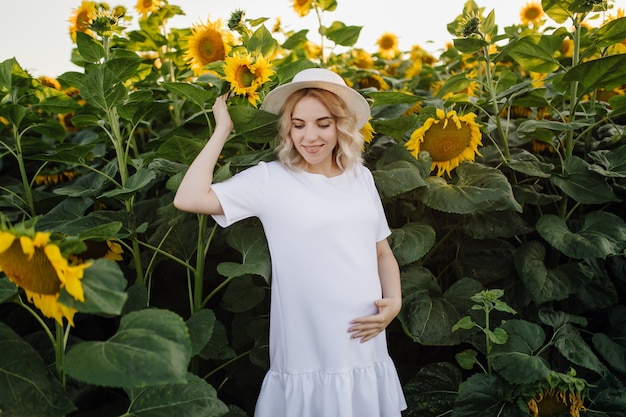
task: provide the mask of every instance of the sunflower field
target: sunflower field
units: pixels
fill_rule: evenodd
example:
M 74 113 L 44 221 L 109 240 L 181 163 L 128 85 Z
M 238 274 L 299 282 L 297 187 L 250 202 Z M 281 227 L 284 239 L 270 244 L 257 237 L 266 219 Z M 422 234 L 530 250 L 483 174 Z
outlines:
M 235 129 L 220 158 L 217 182 L 263 160 L 273 160 L 277 117 L 257 108 L 265 95 L 304 68 L 321 66 L 337 72 L 369 101 L 373 115 L 364 129 L 363 161 L 373 173 L 393 232 L 390 241 L 402 270 L 403 310 L 387 331 L 390 353 L 398 368 L 409 407 L 402 415 L 414 417 L 625 417 L 626 410 L 626 17 L 610 0 L 545 0 L 525 6 L 520 23 L 499 29 L 496 15 L 470 0 L 447 27 L 454 41 L 437 57 L 417 46 L 402 52 L 393 33 L 384 33 L 373 52 L 354 47 L 362 27 L 331 20 L 336 0 L 295 0 L 292 7 L 300 15 L 317 14 L 319 33 L 282 29 L 280 22 L 234 10 L 229 20 L 204 20 L 188 28 L 169 28 L 168 20 L 185 12 L 166 0 L 137 3 L 137 29 L 129 30 L 131 19 L 125 8 L 85 0 L 71 15 L 72 61 L 79 69 L 53 78 L 31 76 L 14 58 L 0 61 L 0 415 L 14 417 L 250 417 L 268 364 L 269 251 L 259 222 L 251 219 L 222 230 L 210 217 L 180 212 L 171 205 L 178 183 L 215 126 L 210 109 L 218 96 L 227 93 Z

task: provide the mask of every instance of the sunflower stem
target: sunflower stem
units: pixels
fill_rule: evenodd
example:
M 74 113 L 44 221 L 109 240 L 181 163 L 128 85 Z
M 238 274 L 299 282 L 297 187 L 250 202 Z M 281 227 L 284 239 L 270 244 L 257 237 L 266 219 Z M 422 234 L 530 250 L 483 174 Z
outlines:
M 56 339 L 54 344 L 55 348 L 55 360 L 57 375 L 61 383 L 64 388 L 66 387 L 66 376 L 64 366 L 66 340 L 65 334 L 65 330 L 62 324 L 55 321 Z
M 198 235 L 196 257 L 196 267 L 194 277 L 193 304 L 192 311 L 195 312 L 202 308 L 203 290 L 203 284 L 205 260 L 206 259 L 204 250 L 201 249 L 205 247 L 205 231 L 207 216 L 205 215 L 198 215 Z
M 508 138 L 503 129 L 501 119 L 499 116 L 499 111 L 495 87 L 490 65 L 489 45 L 483 48 L 483 53 L 485 60 L 485 72 L 486 82 L 492 108 L 493 116 L 495 120 L 497 131 L 503 146 L 504 156 L 507 162 L 509 161 L 511 156 L 509 147 Z

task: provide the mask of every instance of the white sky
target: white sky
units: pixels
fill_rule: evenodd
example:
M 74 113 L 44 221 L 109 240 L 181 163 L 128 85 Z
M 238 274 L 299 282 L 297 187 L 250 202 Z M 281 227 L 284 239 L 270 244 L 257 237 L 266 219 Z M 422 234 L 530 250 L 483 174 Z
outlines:
M 73 46 L 68 32 L 69 26 L 68 20 L 74 10 L 80 6 L 80 0 L 2 0 L 3 21 L 0 25 L 0 62 L 13 57 L 34 76 L 45 75 L 55 77 L 65 72 L 79 69 L 69 61 Z M 452 37 L 445 27 L 461 13 L 466 0 L 386 0 L 367 4 L 362 0 L 337 0 L 338 6 L 335 11 L 323 13 L 322 22 L 326 27 L 336 20 L 350 26 L 363 26 L 357 46 L 371 52 L 377 51 L 376 41 L 385 31 L 398 35 L 401 49 L 407 50 L 416 45 L 436 54 Z M 276 17 L 280 17 L 284 28 L 294 30 L 309 29 L 309 39 L 316 42 L 319 38 L 317 31 L 317 18 L 313 12 L 301 19 L 294 13 L 291 0 L 169 0 L 170 4 L 179 6 L 187 15 L 174 17 L 167 25 L 171 28 L 186 28 L 207 18 L 228 20 L 232 11 L 239 9 L 246 11 L 246 18 L 270 17 L 266 26 L 271 29 Z M 520 22 L 519 13 L 523 6 L 533 0 L 475 0 L 477 6 L 485 8 L 485 15 L 494 9 L 500 34 L 505 26 Z M 110 6 L 123 5 L 134 19 L 131 28 L 136 28 L 135 0 L 105 0 Z M 615 7 L 626 8 L 626 0 L 614 0 Z

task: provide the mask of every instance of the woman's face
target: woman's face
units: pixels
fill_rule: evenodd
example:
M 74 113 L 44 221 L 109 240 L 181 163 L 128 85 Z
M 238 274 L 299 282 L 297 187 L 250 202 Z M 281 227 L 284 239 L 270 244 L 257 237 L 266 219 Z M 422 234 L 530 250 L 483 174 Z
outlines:
M 305 96 L 296 103 L 292 113 L 290 133 L 294 146 L 307 163 L 307 171 L 330 176 L 337 175 L 338 168 L 333 157 L 333 150 L 337 146 L 338 136 L 336 121 L 327 108 L 319 99 L 309 96 Z

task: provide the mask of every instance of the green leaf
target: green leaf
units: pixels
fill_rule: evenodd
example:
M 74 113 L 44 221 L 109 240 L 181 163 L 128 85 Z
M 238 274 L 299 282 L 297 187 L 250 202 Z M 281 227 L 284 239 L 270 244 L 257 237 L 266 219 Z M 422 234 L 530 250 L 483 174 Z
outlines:
M 623 84 L 626 74 L 626 55 L 618 54 L 587 61 L 577 65 L 568 70 L 563 77 L 563 81 L 570 82 L 578 81 L 580 88 L 578 94 L 581 96 L 599 88 L 603 88 L 609 90 L 616 88 Z
M 429 252 L 434 245 L 436 240 L 436 231 L 430 226 L 425 224 L 415 223 L 408 223 L 397 229 L 393 229 L 390 241 L 393 252 L 400 266 L 407 265 L 420 259 Z
M 439 98 L 443 97 L 448 94 L 460 91 L 467 88 L 474 81 L 467 77 L 466 73 L 461 73 L 452 76 L 446 79 L 444 83 L 437 93 L 437 97 Z
M 515 253 L 515 264 L 517 272 L 530 296 L 535 303 L 540 304 L 551 301 L 558 301 L 566 298 L 585 286 L 593 278 L 593 274 L 586 270 L 578 263 L 563 263 L 552 269 L 548 269 L 545 264 L 545 247 L 540 243 L 533 240 L 520 246 Z
M 551 182 L 562 190 L 566 194 L 578 202 L 584 204 L 601 204 L 611 202 L 619 201 L 613 190 L 604 177 L 593 172 L 590 167 L 590 164 L 576 156 L 570 156 L 565 160 L 564 167 L 565 174 L 562 176 L 555 175 L 550 178 Z
M 488 329 L 484 329 L 484 331 L 487 336 L 491 342 L 497 345 L 503 344 L 506 343 L 507 338 L 507 334 L 504 330 L 500 328 L 497 328 L 493 331 L 492 331 Z
M 527 224 L 519 213 L 508 211 L 503 212 L 475 213 L 468 216 L 466 220 L 463 224 L 464 231 L 470 236 L 475 239 L 485 239 L 508 238 L 528 233 L 535 230 Z
M 96 63 L 102 60 L 105 56 L 105 52 L 103 46 L 91 36 L 81 31 L 76 31 L 76 45 L 81 57 L 88 63 Z
M 81 312 L 86 313 L 110 315 L 120 315 L 128 296 L 124 291 L 126 287 L 127 283 L 123 273 L 117 264 L 113 261 L 106 259 L 99 259 L 94 261 L 92 265 L 84 270 L 84 275 L 80 282 L 84 291 L 85 301 L 81 302 L 76 300 L 62 288 L 59 298 L 59 302 L 66 306 L 74 308 Z
M 500 379 L 495 376 L 486 374 L 474 374 L 464 381 L 460 386 L 451 417 L 515 417 L 520 416 L 520 411 L 518 405 L 510 401 L 508 391 L 512 390 Z
M 186 322 L 188 329 L 191 343 L 192 355 L 196 355 L 204 348 L 211 338 L 216 320 L 215 314 L 212 310 L 206 309 L 200 309 L 193 314 Z
M 7 277 L 2 277 L 0 280 L 0 304 L 9 301 L 17 295 L 19 291 L 16 285 L 11 282 Z
M 143 190 L 146 187 L 156 178 L 156 174 L 153 170 L 144 168 L 139 168 L 136 173 L 130 176 L 122 188 L 109 191 L 102 194 L 103 197 L 122 197 L 127 198 L 131 197 L 139 191 Z
M 456 183 L 447 183 L 442 177 L 429 177 L 427 180 L 430 186 L 421 190 L 420 199 L 425 205 L 434 209 L 448 213 L 467 214 L 485 211 L 511 210 L 522 212 L 521 206 L 515 201 L 510 183 L 500 170 L 475 163 L 464 163 L 455 168 L 458 178 Z
M 43 154 L 33 155 L 29 157 L 32 159 L 42 161 L 58 162 L 70 165 L 76 164 L 83 165 L 88 165 L 89 160 L 93 159 L 93 151 L 95 146 L 94 144 L 82 145 L 67 143 L 62 143 L 55 146 L 47 152 Z
M 515 156 L 515 158 L 508 162 L 508 166 L 515 171 L 520 172 L 532 177 L 548 178 L 553 174 L 551 174 L 554 169 L 554 165 L 550 163 L 546 163 L 541 161 L 534 155 L 525 150 Z
M 608 335 L 601 333 L 597 333 L 593 335 L 592 341 L 595 349 L 605 360 L 612 368 L 623 374 L 626 374 L 626 348 L 610 338 Z
M 127 89 L 112 72 L 108 70 L 103 66 L 96 66 L 87 74 L 84 80 L 84 84 L 81 90 L 81 95 L 88 103 L 105 112 L 109 112 L 114 107 L 122 104 L 128 93 Z
M 108 341 L 94 341 L 78 343 L 66 354 L 66 370 L 68 375 L 81 381 L 96 385 L 127 388 L 152 386 L 171 383 L 186 383 L 187 369 L 191 354 L 191 344 L 187 328 L 181 317 L 170 311 L 158 309 L 146 309 L 130 313 L 122 317 L 117 332 Z
M 626 225 L 623 219 L 613 214 L 606 212 L 599 211 L 587 213 L 580 231 L 570 231 L 565 222 L 558 216 L 549 214 L 541 216 L 537 223 L 537 232 L 554 247 L 573 259 L 598 258 L 605 259 L 608 255 L 617 254 L 626 247 Z
M 601 150 L 589 152 L 588 156 L 596 163 L 589 166 L 589 170 L 597 173 L 605 177 L 618 178 L 626 178 L 626 145 L 614 149 L 608 150 Z
M 237 250 L 242 256 L 242 263 L 223 262 L 218 265 L 217 269 L 220 274 L 226 277 L 237 277 L 249 274 L 261 275 L 268 283 L 270 278 L 271 268 L 269 250 L 263 229 L 258 222 L 239 222 L 231 227 L 227 236 L 227 241 L 231 247 Z
M 185 383 L 179 384 L 171 384 L 140 389 L 127 389 L 131 405 L 125 415 L 136 417 L 161 417 L 165 416 L 188 417 L 221 417 L 226 415 L 229 409 L 218 397 L 215 389 L 204 380 L 195 375 L 187 374 Z
M 592 32 L 591 31 L 590 37 L 598 47 L 608 47 L 621 42 L 626 38 L 626 17 L 623 17 L 605 22 L 599 27 Z
M 402 309 L 398 317 L 408 335 L 415 341 L 423 345 L 442 346 L 451 346 L 459 344 L 463 339 L 463 334 L 452 333 L 453 326 L 458 323 L 468 306 L 468 301 L 472 295 L 481 290 L 482 286 L 476 281 L 464 278 L 457 281 L 441 296 L 440 291 L 435 292 L 425 288 L 421 289 L 415 288 L 410 292 L 403 291 L 403 302 Z M 403 280 L 411 278 L 405 274 Z
M 489 46 L 489 43 L 482 39 L 474 38 L 455 38 L 453 41 L 455 48 L 459 50 L 461 53 L 472 54 L 479 51 L 483 48 Z
M 364 26 L 347 26 L 342 22 L 336 21 L 332 23 L 330 27 L 326 28 L 325 33 L 324 33 L 327 38 L 332 41 L 337 45 L 350 47 L 355 45 L 358 40 L 361 31 Z
M 137 71 L 142 60 L 139 56 L 132 52 L 122 57 L 116 57 L 106 62 L 106 68 L 116 75 L 119 81 L 126 81 L 132 77 L 136 75 Z
M 418 115 L 410 115 L 396 118 L 382 119 L 373 119 L 371 123 L 375 131 L 379 134 L 387 135 L 399 141 L 401 141 L 407 133 L 415 128 L 418 119 Z
M 222 301 L 223 307 L 228 311 L 235 313 L 239 313 L 248 311 L 255 307 L 262 302 L 265 297 L 265 289 L 259 285 L 255 285 L 251 276 L 243 276 L 235 279 L 230 282 L 223 296 Z
M 371 107 L 394 105 L 403 104 L 409 104 L 411 105 L 423 100 L 421 98 L 414 95 L 398 91 L 377 91 L 375 92 L 369 92 L 365 95 L 369 98 L 373 100 Z
M 211 105 L 217 96 L 218 92 L 212 89 L 208 90 L 196 84 L 181 82 L 162 82 L 160 85 L 166 89 L 166 90 L 179 95 L 189 100 L 203 110 L 209 105 Z
M 384 169 L 372 171 L 377 186 L 384 198 L 391 198 L 410 191 L 419 187 L 423 187 L 427 185 L 426 181 L 422 177 L 419 168 L 413 163 L 406 161 L 397 161 L 384 167 Z
M 568 18 L 573 17 L 573 13 L 570 12 L 569 9 L 574 0 L 542 0 L 541 2 L 542 8 L 547 15 L 556 22 L 562 25 Z
M 50 87 L 43 86 L 40 90 L 36 90 L 32 91 L 39 97 L 39 103 L 33 106 L 33 108 L 42 110 L 48 113 L 66 113 L 75 111 L 81 107 L 73 98 L 62 92 Z
M 64 417 L 76 409 L 65 393 L 62 385 L 57 379 L 53 377 L 47 366 L 32 346 L 20 337 L 8 326 L 0 321 L 0 376 L 2 380 L 2 389 L 0 389 L 0 404 L 2 408 L 2 414 L 13 417 L 29 416 L 46 417 Z
M 467 349 L 454 355 L 458 364 L 462 368 L 466 370 L 470 370 L 474 368 L 474 367 L 478 362 L 477 357 L 479 353 L 475 350 L 471 349 Z
M 595 354 L 576 329 L 570 324 L 565 324 L 557 333 L 555 339 L 555 346 L 562 355 L 574 364 L 584 367 L 597 373 L 602 376 L 607 376 L 609 373 L 608 369 L 601 363 Z
M 471 318 L 470 316 L 463 316 L 452 328 L 453 332 L 459 329 L 462 329 L 469 330 L 475 327 L 476 324 L 474 322 Z
M 260 25 L 254 32 L 246 44 L 246 49 L 253 55 L 260 54 L 267 57 L 275 54 L 279 43 L 274 38 L 268 29 L 264 25 Z
M 454 407 L 454 403 L 461 380 L 461 371 L 451 363 L 443 362 L 438 363 L 430 363 L 420 368 L 418 372 L 405 384 L 403 385 L 403 389 L 410 412 L 409 416 L 430 417 L 434 417 L 447 415 Z
M 206 143 L 206 141 L 191 138 L 176 136 L 169 138 L 159 146 L 155 156 L 161 158 L 169 159 L 173 161 L 177 161 L 189 166 Z
M 509 51 L 510 56 L 518 62 L 523 67 L 528 70 L 543 73 L 550 73 L 556 71 L 559 67 L 559 62 L 555 59 L 554 54 L 562 45 L 563 36 L 539 35 L 530 35 L 523 37 L 513 44 Z
M 545 342 L 545 334 L 540 325 L 523 320 L 508 320 L 502 324 L 501 328 L 508 336 L 506 343 L 493 346 L 493 365 L 495 370 L 510 383 L 517 385 L 532 383 L 548 376 L 551 370 L 546 360 L 536 354 L 542 347 Z

